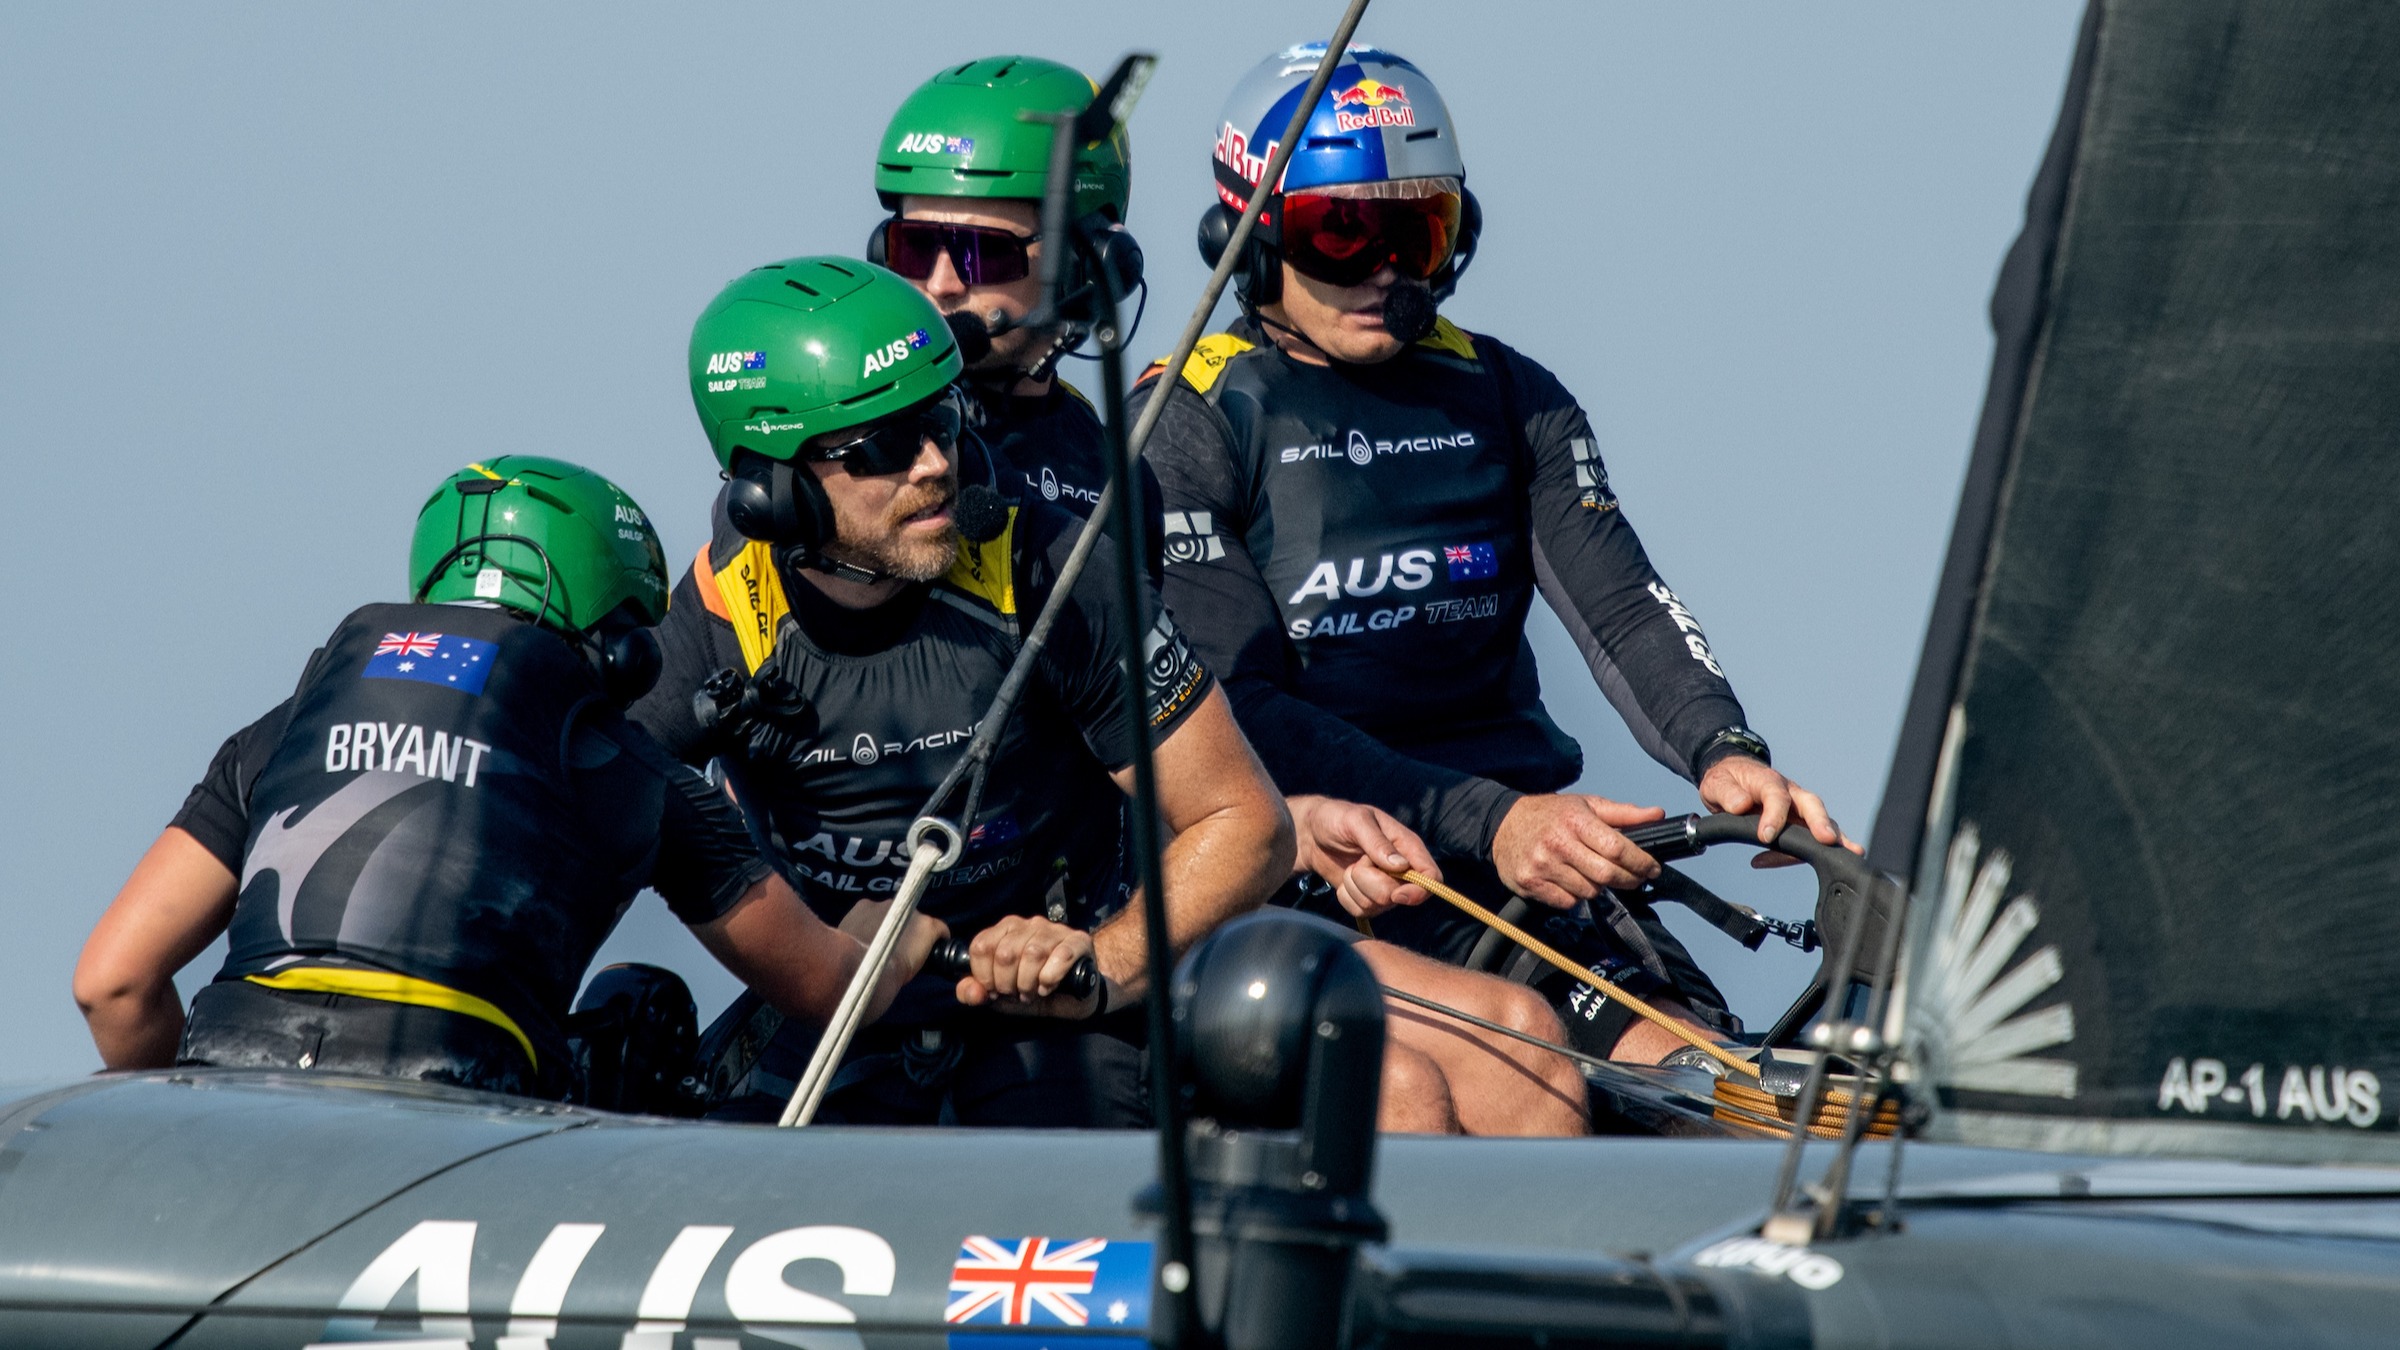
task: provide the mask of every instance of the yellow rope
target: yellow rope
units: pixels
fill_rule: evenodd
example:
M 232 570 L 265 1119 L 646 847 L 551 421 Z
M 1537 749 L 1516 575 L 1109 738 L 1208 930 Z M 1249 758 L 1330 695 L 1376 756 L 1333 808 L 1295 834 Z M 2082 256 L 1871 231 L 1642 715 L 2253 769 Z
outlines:
M 1758 1079 L 1760 1071 L 1752 1064 L 1717 1045 L 1653 1006 L 1566 958 L 1526 932 L 1439 881 L 1412 869 L 1399 874 L 1403 880 L 1420 886 L 1506 936 L 1537 957 L 1719 1061 L 1728 1068 Z

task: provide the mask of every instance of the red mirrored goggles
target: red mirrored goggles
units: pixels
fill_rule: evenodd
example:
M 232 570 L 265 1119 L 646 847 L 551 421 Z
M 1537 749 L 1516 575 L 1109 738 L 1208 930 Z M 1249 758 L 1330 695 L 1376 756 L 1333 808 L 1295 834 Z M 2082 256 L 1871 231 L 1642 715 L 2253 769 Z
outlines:
M 1028 276 L 1032 268 L 1028 250 L 1034 236 L 1020 236 L 1003 229 L 894 218 L 885 224 L 885 265 L 904 278 L 921 281 L 932 277 L 938 258 L 946 251 L 961 282 L 970 286 L 1015 282 Z
M 1305 275 L 1335 286 L 1356 286 L 1388 264 L 1404 279 L 1428 281 L 1450 258 L 1456 247 L 1463 207 L 1459 194 L 1442 192 L 1420 197 L 1359 199 L 1298 192 L 1284 198 L 1280 245 L 1284 258 Z

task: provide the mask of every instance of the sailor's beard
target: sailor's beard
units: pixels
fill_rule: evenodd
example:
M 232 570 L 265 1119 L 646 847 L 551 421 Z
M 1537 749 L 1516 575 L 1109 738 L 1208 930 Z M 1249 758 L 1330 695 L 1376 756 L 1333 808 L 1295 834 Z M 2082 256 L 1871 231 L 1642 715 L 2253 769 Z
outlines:
M 956 495 L 955 476 L 900 491 L 877 521 L 857 520 L 837 501 L 836 542 L 825 550 L 828 557 L 913 582 L 930 581 L 943 575 L 955 559 L 959 537 L 954 520 L 935 535 L 902 531 L 907 519 L 927 509 L 953 501 Z

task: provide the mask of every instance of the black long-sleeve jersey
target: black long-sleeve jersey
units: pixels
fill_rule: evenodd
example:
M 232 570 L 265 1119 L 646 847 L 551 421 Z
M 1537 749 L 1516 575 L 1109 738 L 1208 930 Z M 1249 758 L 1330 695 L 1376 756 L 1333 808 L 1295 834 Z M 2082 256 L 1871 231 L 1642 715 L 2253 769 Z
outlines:
M 1165 600 L 1227 691 L 1240 722 L 1280 787 L 1378 804 L 1449 856 L 1487 858 L 1499 823 L 1519 794 L 1563 789 L 1581 773 L 1581 750 L 1544 712 L 1524 624 L 1537 586 L 1577 641 L 1598 683 L 1651 755 L 1687 778 L 1698 777 L 1704 746 L 1745 717 L 1696 620 L 1654 570 L 1611 489 L 1585 413 L 1549 371 L 1501 343 L 1440 321 L 1434 334 L 1381 365 L 1317 367 L 1286 356 L 1247 322 L 1204 340 L 1176 380 L 1154 364 L 1133 391 L 1134 407 L 1163 390 L 1169 400 L 1146 451 L 1165 493 Z

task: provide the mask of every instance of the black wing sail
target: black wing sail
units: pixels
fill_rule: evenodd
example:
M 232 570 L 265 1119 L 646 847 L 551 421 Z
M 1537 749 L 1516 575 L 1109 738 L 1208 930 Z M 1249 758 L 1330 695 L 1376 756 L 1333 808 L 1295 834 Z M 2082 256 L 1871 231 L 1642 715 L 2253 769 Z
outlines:
M 2400 1158 L 2400 321 L 2400 8 L 2317 1 L 2266 7 L 2226 0 L 2104 0 L 2088 16 L 2059 126 L 1992 306 L 1999 350 L 1951 550 L 1875 839 L 1875 861 L 1919 880 L 1906 1022 L 1948 1138 L 2024 1146 L 2294 1159 Z

